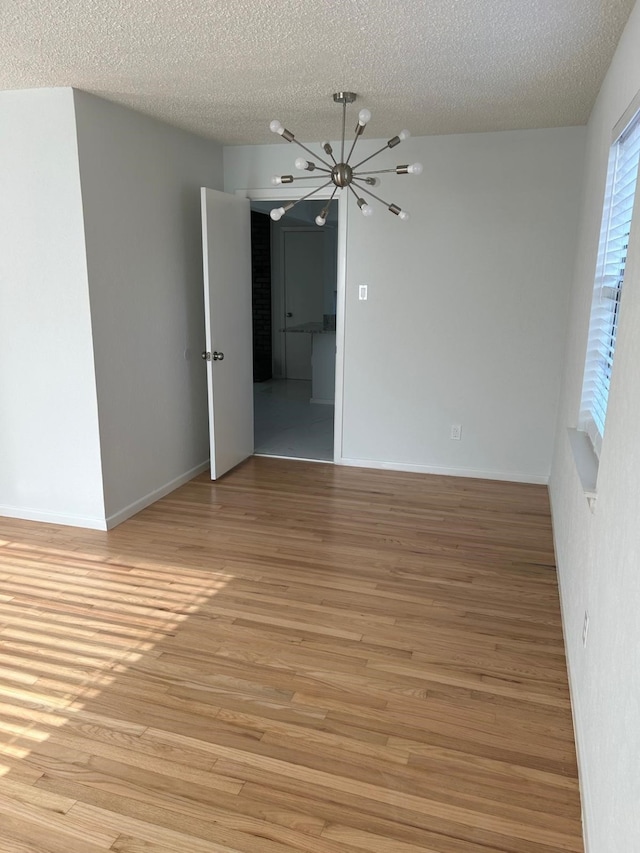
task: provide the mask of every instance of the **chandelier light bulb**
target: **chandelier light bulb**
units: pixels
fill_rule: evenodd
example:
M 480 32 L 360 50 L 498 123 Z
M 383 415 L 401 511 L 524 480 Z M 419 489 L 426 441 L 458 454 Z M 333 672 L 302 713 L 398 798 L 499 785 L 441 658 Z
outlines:
M 279 176 L 275 176 L 271 178 L 271 181 L 272 185 L 276 186 L 282 184 L 282 178 Z
M 270 212 L 270 216 L 273 221 L 279 221 L 285 213 L 284 207 L 277 208 L 273 208 Z
M 407 170 L 409 174 L 420 175 L 423 171 L 423 165 L 420 163 L 416 163 L 409 165 Z
M 365 108 L 359 111 L 359 125 L 366 126 L 371 119 L 371 112 Z
M 303 158 L 300 157 L 295 160 L 295 168 L 299 170 L 304 170 L 308 169 L 309 164 L 307 160 Z
M 324 226 L 326 222 L 326 220 L 323 216 L 319 215 L 315 217 L 315 223 L 320 227 Z
M 368 204 L 364 204 L 361 209 L 363 216 L 368 217 L 372 216 L 374 212 L 374 208 Z
M 411 135 L 409 130 L 405 129 L 402 129 L 398 135 L 398 137 L 401 141 L 405 141 L 406 139 L 410 138 Z
M 411 218 L 410 217 L 409 213 L 403 210 L 401 210 L 398 215 L 398 218 L 402 221 L 407 221 Z
M 279 120 L 275 119 L 270 122 L 270 130 L 274 133 L 278 133 L 276 134 L 282 135 L 284 131 L 284 127 Z

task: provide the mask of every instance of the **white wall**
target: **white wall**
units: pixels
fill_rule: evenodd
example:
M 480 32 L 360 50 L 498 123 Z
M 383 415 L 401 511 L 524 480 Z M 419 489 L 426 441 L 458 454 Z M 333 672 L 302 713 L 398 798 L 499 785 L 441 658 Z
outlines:
M 404 224 L 377 203 L 374 217 L 366 219 L 350 205 L 347 246 L 343 452 L 343 461 L 450 473 L 546 482 L 550 470 L 570 280 L 572 274 L 585 133 L 583 127 L 412 139 L 375 160 L 376 169 L 419 160 L 426 166 L 421 178 L 385 176 L 377 194 L 410 210 L 412 219 Z M 282 144 L 225 148 L 225 189 L 267 188 L 273 174 L 290 172 L 297 151 L 294 145 Z M 362 157 L 380 147 L 380 140 L 358 143 Z M 462 442 L 449 440 L 451 424 L 462 423 Z M 369 284 L 369 301 L 358 302 L 358 284 Z
M 82 92 L 75 92 L 75 99 L 95 357 L 106 512 L 110 524 L 151 502 L 200 470 L 209 457 L 205 363 L 200 359 L 204 344 L 200 187 L 222 188 L 222 150 L 216 144 Z
M 608 414 L 597 484 L 597 501 L 592 515 L 583 494 L 568 443 L 566 428 L 577 425 L 580 396 L 611 131 L 640 88 L 640 5 L 635 5 L 589 122 L 584 198 L 570 316 L 565 373 L 551 482 L 552 506 L 581 778 L 581 787 L 589 853 L 617 853 L 640 850 L 640 617 L 640 445 L 638 429 L 640 414 L 640 222 L 636 221 L 630 242 Z M 582 645 L 582 628 L 585 609 L 589 612 L 590 624 L 586 649 Z
M 95 527 L 105 526 L 89 302 L 72 90 L 68 89 L 45 90 L 0 92 L 0 514 L 63 523 L 79 523 Z

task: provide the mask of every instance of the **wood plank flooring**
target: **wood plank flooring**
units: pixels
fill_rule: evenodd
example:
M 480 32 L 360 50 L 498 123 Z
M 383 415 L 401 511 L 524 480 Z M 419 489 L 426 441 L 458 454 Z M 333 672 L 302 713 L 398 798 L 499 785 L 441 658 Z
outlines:
M 583 851 L 573 737 L 546 488 L 536 486 L 366 470 L 254 457 L 216 484 L 201 476 L 109 533 L 0 519 L 0 852 L 22 853 L 515 853 Z

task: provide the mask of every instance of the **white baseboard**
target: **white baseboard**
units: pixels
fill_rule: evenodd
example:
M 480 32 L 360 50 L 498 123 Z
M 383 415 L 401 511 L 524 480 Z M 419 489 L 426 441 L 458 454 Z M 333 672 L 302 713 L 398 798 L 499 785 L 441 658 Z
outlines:
M 586 773 L 583 773 L 584 763 L 582 756 L 582 739 L 580 735 L 579 715 L 577 711 L 577 704 L 574 700 L 575 693 L 574 688 L 574 682 L 570 659 L 567 651 L 569 647 L 567 640 L 565 608 L 565 600 L 562 587 L 562 573 L 559 566 L 558 553 L 555 532 L 553 502 L 551 490 L 549 488 L 549 498 L 551 510 L 554 551 L 561 612 L 561 622 L 568 678 L 570 699 L 578 773 L 578 777 L 583 835 L 584 853 L 589 853 L 590 849 L 588 834 L 588 828 L 590 824 L 588 788 Z
M 550 477 L 519 472 L 511 472 L 489 471 L 474 469 L 441 467 L 389 461 L 359 459 L 340 457 L 335 460 L 336 464 L 348 466 L 418 473 L 442 475 L 469 478 L 473 478 L 525 483 L 547 485 Z
M 20 508 L 0 505 L 0 516 L 38 522 L 106 531 L 111 529 L 203 472 L 209 468 L 209 459 L 195 467 L 106 518 L 67 515 L 59 513 L 27 508 Z
M 53 512 L 28 508 L 22 508 L 0 505 L 0 516 L 43 523 L 47 523 L 66 526 L 71 526 L 104 531 L 107 530 L 107 521 L 103 518 L 97 517 L 75 516 Z
M 211 461 L 208 459 L 181 475 L 177 477 L 113 514 L 107 517 L 105 529 L 109 530 L 136 514 L 208 469 Z

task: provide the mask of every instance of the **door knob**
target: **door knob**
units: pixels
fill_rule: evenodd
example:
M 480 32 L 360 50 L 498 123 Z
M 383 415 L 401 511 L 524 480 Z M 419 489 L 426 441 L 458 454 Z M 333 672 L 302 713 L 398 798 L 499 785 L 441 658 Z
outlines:
M 224 353 L 220 352 L 214 351 L 212 355 L 214 361 L 220 361 L 224 360 Z
M 288 318 L 291 318 L 293 316 L 292 312 L 287 312 L 285 316 Z
M 202 359 L 206 361 L 211 361 L 211 353 L 207 351 L 203 351 L 201 355 Z

